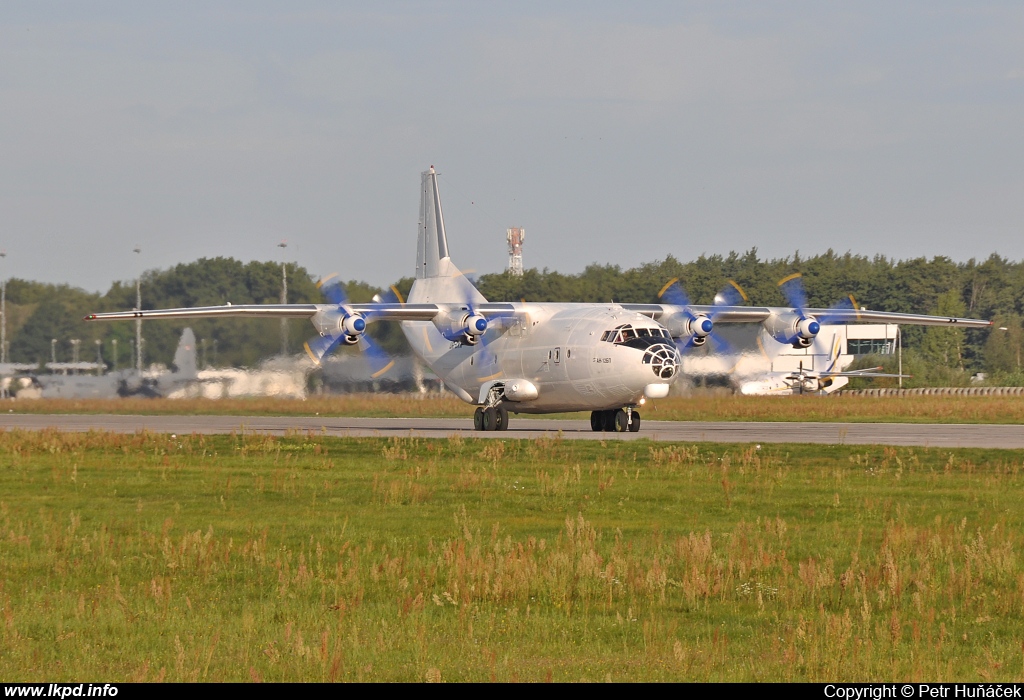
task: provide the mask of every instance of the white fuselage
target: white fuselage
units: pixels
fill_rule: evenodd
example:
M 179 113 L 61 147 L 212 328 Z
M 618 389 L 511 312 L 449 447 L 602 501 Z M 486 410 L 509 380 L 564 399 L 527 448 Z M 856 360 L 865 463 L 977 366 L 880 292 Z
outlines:
M 402 328 L 415 353 L 442 379 L 448 388 L 469 403 L 484 403 L 488 389 L 499 381 L 508 389 L 515 382 L 527 382 L 536 388 L 536 398 L 507 402 L 509 411 L 527 413 L 605 410 L 640 404 L 645 396 L 664 396 L 678 368 L 678 354 L 666 329 L 649 317 L 613 305 L 545 303 L 514 303 L 515 315 L 491 326 L 477 347 L 446 339 L 431 321 L 403 321 Z M 624 342 L 621 330 L 615 343 L 608 332 L 625 326 L 633 329 L 632 347 Z

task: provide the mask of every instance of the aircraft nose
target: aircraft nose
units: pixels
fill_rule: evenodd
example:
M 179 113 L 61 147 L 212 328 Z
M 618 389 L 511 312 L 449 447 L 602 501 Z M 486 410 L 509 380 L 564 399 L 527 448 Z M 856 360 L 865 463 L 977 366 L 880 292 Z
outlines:
M 645 352 L 642 359 L 642 364 L 649 366 L 655 375 L 662 380 L 671 380 L 678 370 L 680 358 L 676 348 L 664 343 L 659 343 L 649 347 Z

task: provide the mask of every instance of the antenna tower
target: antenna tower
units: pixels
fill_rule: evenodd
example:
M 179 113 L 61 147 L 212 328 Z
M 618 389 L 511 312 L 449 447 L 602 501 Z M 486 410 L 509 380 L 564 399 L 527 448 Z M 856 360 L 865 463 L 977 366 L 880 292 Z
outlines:
M 523 266 L 522 249 L 525 238 L 525 229 L 516 227 L 507 229 L 507 237 L 509 253 L 509 265 L 508 269 L 511 274 L 515 276 L 523 276 Z

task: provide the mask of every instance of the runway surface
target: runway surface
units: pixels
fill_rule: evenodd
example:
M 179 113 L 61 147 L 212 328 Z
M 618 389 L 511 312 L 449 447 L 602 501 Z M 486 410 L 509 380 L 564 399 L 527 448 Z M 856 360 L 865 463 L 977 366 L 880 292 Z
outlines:
M 409 436 L 425 438 L 447 438 L 456 433 L 464 437 L 528 439 L 561 434 L 566 439 L 636 440 L 645 439 L 668 442 L 859 444 L 946 447 L 1024 448 L 1024 425 L 960 424 L 740 422 L 674 422 L 645 420 L 639 433 L 593 433 L 587 420 L 553 420 L 513 418 L 506 432 L 477 432 L 472 429 L 471 419 L 318 417 L 286 416 L 253 417 L 235 416 L 58 415 L 0 414 L 0 429 L 39 429 L 52 428 L 69 431 L 101 430 L 128 433 L 145 430 L 164 433 L 187 434 L 227 434 L 233 432 L 252 432 L 282 435 L 290 431 L 309 432 L 333 436 Z

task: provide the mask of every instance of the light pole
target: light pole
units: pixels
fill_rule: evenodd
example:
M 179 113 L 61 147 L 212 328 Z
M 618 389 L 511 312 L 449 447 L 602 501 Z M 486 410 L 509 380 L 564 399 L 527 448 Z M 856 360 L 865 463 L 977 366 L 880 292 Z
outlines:
M 55 339 L 51 339 L 51 361 L 56 364 L 56 356 L 55 352 L 57 341 L 57 339 L 53 338 Z
M 284 259 L 287 240 L 282 240 L 277 246 L 282 249 L 282 264 L 281 262 L 282 277 L 281 304 L 287 304 L 287 281 L 286 262 Z M 288 352 L 288 320 L 283 317 L 280 321 L 281 345 L 281 355 L 286 356 Z
M 142 322 L 141 318 L 136 318 L 135 333 L 135 359 L 136 371 L 141 373 L 142 365 L 142 339 L 141 334 Z M 139 270 L 136 281 L 136 305 L 135 310 L 141 311 L 141 270 Z M 132 250 L 136 254 L 141 254 L 141 247 L 137 246 Z
M 112 359 L 113 369 L 115 372 L 118 368 L 118 341 L 116 337 L 111 340 L 112 346 Z
M 77 365 L 79 361 L 79 347 L 82 340 L 74 338 L 69 341 L 72 347 L 72 361 L 74 366 L 72 372 L 77 375 L 79 372 Z
M 5 363 L 8 361 L 7 354 L 6 329 L 6 270 L 4 264 L 2 273 L 3 277 L 0 281 L 0 363 Z M 6 250 L 0 250 L 0 260 L 5 264 L 6 254 Z
M 901 332 L 899 326 L 897 326 L 897 332 L 896 336 L 897 346 L 898 368 L 897 373 L 899 375 L 898 380 L 898 387 L 902 389 L 903 382 L 902 369 L 902 353 Z
M 97 375 L 103 374 L 102 370 L 105 369 L 102 357 L 102 341 L 99 339 L 95 339 L 94 343 L 95 343 L 97 355 Z

